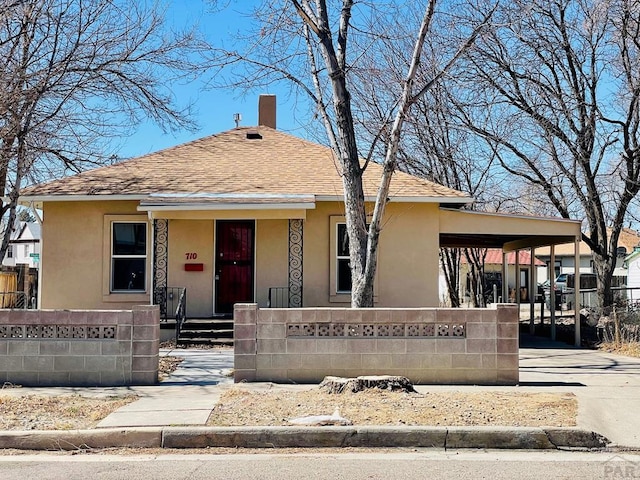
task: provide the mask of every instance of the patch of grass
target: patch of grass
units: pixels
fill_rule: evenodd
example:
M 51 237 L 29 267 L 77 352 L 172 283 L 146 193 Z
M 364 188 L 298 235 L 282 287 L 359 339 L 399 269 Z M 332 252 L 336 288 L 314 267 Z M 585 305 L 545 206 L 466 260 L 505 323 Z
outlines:
M 607 352 L 612 353 L 640 358 L 640 343 L 636 342 L 604 342 L 599 345 L 599 349 Z

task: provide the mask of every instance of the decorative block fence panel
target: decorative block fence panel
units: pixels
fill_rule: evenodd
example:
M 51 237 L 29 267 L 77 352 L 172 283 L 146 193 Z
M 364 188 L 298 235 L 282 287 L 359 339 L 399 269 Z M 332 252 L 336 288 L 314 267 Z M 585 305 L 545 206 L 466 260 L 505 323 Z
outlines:
M 234 311 L 235 381 L 269 381 L 283 383 L 313 383 L 321 381 L 327 375 L 351 377 L 363 375 L 400 375 L 408 377 L 414 384 L 464 384 L 513 385 L 519 382 L 518 361 L 518 311 L 516 305 L 500 304 L 488 309 L 386 309 L 382 308 L 362 309 L 331 308 L 259 309 L 256 304 L 237 304 Z
M 159 308 L 155 306 L 139 306 L 127 311 L 67 310 L 0 310 L 0 386 L 6 382 L 26 386 L 98 386 L 147 385 L 157 383 L 159 355 Z

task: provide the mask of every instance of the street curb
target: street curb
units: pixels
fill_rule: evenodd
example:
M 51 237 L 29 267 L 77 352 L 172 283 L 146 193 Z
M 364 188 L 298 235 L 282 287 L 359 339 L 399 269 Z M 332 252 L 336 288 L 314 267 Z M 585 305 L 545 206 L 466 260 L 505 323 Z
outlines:
M 43 450 L 77 450 L 124 447 L 141 448 L 160 448 L 162 443 L 162 427 L 138 427 L 134 428 L 124 428 L 60 431 L 56 430 L 48 431 L 0 431 L 0 449 Z
M 162 448 L 196 448 L 219 447 L 261 448 L 310 447 L 422 447 L 448 449 L 478 448 L 497 449 L 509 449 L 604 448 L 609 441 L 596 433 L 574 428 L 561 429 L 555 428 L 548 431 L 542 428 L 516 427 L 392 427 L 381 426 L 360 427 L 326 427 L 168 427 L 163 430 Z
M 349 427 L 330 426 L 326 427 L 258 427 L 152 427 L 57 431 L 0 431 L 0 449 L 45 450 L 72 450 L 126 447 L 137 448 L 202 448 L 213 447 L 256 448 L 389 447 L 414 447 L 448 449 L 482 448 L 487 449 L 552 449 L 563 448 L 590 449 L 605 448 L 609 441 L 597 433 L 576 428 L 490 427 L 430 427 L 408 426 L 403 427 L 385 426 Z

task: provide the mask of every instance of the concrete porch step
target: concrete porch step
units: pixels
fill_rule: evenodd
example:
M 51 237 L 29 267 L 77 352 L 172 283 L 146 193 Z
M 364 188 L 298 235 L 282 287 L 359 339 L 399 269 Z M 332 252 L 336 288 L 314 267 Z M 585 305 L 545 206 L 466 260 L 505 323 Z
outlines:
M 233 344 L 233 337 L 234 333 L 233 326 L 233 319 L 215 317 L 213 318 L 207 318 L 189 319 L 184 322 L 182 326 L 178 343 L 183 344 Z

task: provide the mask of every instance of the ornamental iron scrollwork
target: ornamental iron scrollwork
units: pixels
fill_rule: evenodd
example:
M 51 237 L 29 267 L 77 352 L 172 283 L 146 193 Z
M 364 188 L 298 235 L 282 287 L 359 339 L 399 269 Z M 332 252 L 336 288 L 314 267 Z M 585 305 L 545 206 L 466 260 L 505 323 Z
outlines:
M 154 242 L 153 246 L 154 250 L 153 282 L 154 304 L 159 305 L 160 309 L 160 316 L 163 320 L 167 318 L 167 277 L 168 255 L 168 219 L 155 219 L 153 224 Z
M 289 262 L 288 282 L 289 290 L 289 308 L 301 308 L 303 303 L 303 219 L 289 219 L 289 254 L 288 258 Z

